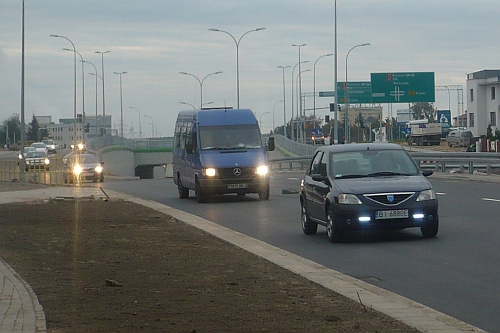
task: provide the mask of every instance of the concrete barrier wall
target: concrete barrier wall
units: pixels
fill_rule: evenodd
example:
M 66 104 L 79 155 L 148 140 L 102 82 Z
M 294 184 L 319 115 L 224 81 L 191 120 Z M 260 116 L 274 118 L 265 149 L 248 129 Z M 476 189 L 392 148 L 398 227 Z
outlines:
M 99 156 L 102 162 L 104 162 L 104 166 L 105 175 L 108 174 L 125 177 L 134 177 L 135 175 L 134 153 L 132 151 L 124 150 L 117 150 L 104 153 Z
M 134 155 L 134 159 L 135 165 L 148 164 L 168 163 L 172 163 L 173 156 L 173 152 L 157 152 L 153 153 L 135 153 Z

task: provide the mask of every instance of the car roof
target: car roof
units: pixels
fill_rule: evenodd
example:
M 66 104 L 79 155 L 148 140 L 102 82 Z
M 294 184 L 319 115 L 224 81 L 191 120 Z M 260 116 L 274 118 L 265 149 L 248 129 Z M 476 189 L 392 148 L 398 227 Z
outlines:
M 354 143 L 350 144 L 343 144 L 323 146 L 318 148 L 317 151 L 331 152 L 335 153 L 344 152 L 348 152 L 370 150 L 404 150 L 404 148 L 398 144 L 388 143 Z

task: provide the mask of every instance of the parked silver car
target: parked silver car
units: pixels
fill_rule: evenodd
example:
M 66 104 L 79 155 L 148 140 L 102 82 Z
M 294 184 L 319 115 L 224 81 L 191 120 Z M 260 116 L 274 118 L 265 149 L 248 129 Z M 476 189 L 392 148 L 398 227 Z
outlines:
M 454 130 L 450 132 L 449 132 L 446 139 L 448 146 L 451 147 L 455 145 L 459 147 L 467 147 L 471 144 L 471 140 L 473 136 L 472 132 L 468 130 Z

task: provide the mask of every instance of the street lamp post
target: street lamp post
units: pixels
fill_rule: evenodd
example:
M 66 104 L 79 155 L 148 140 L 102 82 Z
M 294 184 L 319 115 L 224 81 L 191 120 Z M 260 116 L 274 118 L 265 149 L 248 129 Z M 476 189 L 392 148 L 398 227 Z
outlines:
M 134 109 L 138 112 L 139 116 L 139 138 L 142 138 L 142 134 L 141 121 L 141 115 L 139 109 L 135 107 L 131 106 L 128 108 Z
M 298 69 L 299 73 L 298 78 L 299 76 L 298 85 L 298 100 L 300 104 L 298 106 L 298 110 L 296 111 L 300 112 L 300 118 L 302 121 L 302 113 L 301 98 L 302 94 L 301 85 L 302 80 L 301 79 L 301 48 L 304 46 L 306 46 L 306 44 L 293 44 L 291 45 L 298 48 Z M 297 136 L 298 138 L 298 133 L 300 132 L 297 132 Z M 298 126 L 297 129 L 298 131 Z
M 305 130 L 303 122 L 304 122 L 304 118 L 302 104 L 302 93 L 299 91 L 297 92 L 298 96 L 298 104 L 297 109 L 298 107 L 298 114 L 300 111 L 299 122 L 297 125 L 297 140 L 299 140 L 299 132 L 300 134 L 300 138 L 305 144 Z M 296 81 L 296 85 L 298 91 L 299 89 L 299 82 L 301 78 L 302 73 L 312 71 L 309 69 L 301 71 L 297 74 Z M 298 131 L 302 129 L 300 132 Z
M 350 143 L 350 134 L 349 113 L 349 93 L 348 72 L 348 57 L 351 51 L 356 48 L 359 47 L 372 45 L 369 43 L 365 43 L 363 44 L 359 44 L 352 47 L 348 52 L 346 56 L 346 76 L 345 96 L 346 102 L 345 109 L 345 139 L 346 143 Z
M 251 32 L 264 30 L 267 28 L 263 27 L 253 29 L 246 32 L 237 40 L 236 39 L 233 35 L 226 31 L 218 29 L 212 28 L 209 29 L 209 31 L 220 32 L 224 33 L 228 35 L 232 38 L 236 45 L 236 59 L 237 65 L 236 63 L 237 84 L 237 107 L 239 110 L 240 106 L 240 92 L 239 65 L 239 46 L 242 38 L 246 35 Z
M 285 69 L 291 67 L 289 66 L 277 66 L 277 67 L 282 69 L 282 73 L 283 89 L 283 120 L 284 118 L 283 127 L 283 134 L 286 138 L 286 103 L 285 82 Z
M 103 127 L 102 135 L 104 135 L 106 131 L 105 116 L 106 115 L 105 110 L 105 80 L 104 61 L 104 54 L 111 52 L 109 51 L 96 51 L 93 53 L 101 54 L 101 69 L 102 89 L 102 102 L 103 106 L 102 109 L 103 119 L 102 123 Z
M 98 124 L 97 118 L 98 120 L 98 81 L 97 79 L 98 75 L 96 66 L 91 62 L 87 61 L 82 61 L 88 63 L 94 67 L 95 73 L 90 73 L 90 74 L 95 76 L 95 131 L 96 137 L 98 132 L 97 126 Z
M 214 72 L 207 75 L 201 80 L 195 75 L 190 73 L 184 72 L 178 72 L 181 74 L 191 76 L 195 78 L 196 78 L 199 83 L 200 87 L 200 109 L 202 108 L 203 104 L 203 84 L 206 78 L 212 75 L 215 75 L 223 73 L 222 71 L 216 71 L 218 72 Z
M 291 87 L 291 108 L 292 114 L 291 123 L 291 139 L 293 142 L 294 138 L 294 93 L 294 82 L 295 78 L 294 73 L 296 67 L 299 66 L 300 63 L 308 63 L 309 61 L 305 60 L 307 61 L 303 61 L 298 63 L 292 68 Z
M 151 119 L 152 131 L 152 137 L 154 137 L 154 128 L 155 124 L 154 126 L 154 121 L 152 117 L 145 115 L 143 116 L 146 117 L 150 119 Z
M 96 73 L 89 73 L 90 75 L 94 75 L 96 78 L 96 97 L 97 95 L 97 78 L 100 78 L 103 82 L 103 77 Z M 100 125 L 99 128 L 103 128 L 100 126 L 104 126 L 104 122 L 103 118 Z M 97 119 L 97 110 L 96 112 L 96 127 L 97 127 L 98 124 Z M 101 130 L 101 135 L 102 137 L 103 133 Z M 97 133 L 97 129 L 96 129 L 96 133 Z M 97 102 L 97 97 L 96 100 Z
M 261 115 L 260 116 L 259 120 L 259 124 L 261 131 L 262 134 L 262 116 L 263 116 L 267 114 L 272 113 L 270 112 L 265 112 Z
M 275 103 L 273 107 L 272 120 L 273 134 L 275 130 L 275 115 L 274 117 L 275 112 L 275 108 L 278 103 L 284 102 L 284 100 L 282 100 L 275 102 Z
M 74 116 L 73 123 L 74 121 L 73 128 L 73 142 L 76 147 L 76 129 L 77 109 L 77 78 L 76 53 L 77 55 L 76 50 L 74 43 L 68 38 L 64 36 L 53 34 L 49 37 L 61 38 L 65 39 L 70 42 L 73 48 L 74 58 Z
M 321 55 L 323 56 L 318 57 L 314 63 L 313 70 L 313 100 L 314 98 L 313 105 L 313 128 L 316 128 L 316 64 L 320 59 L 324 57 L 333 56 L 333 53 L 328 53 L 330 54 Z
M 120 135 L 123 139 L 124 136 L 123 131 L 123 104 L 122 85 L 122 74 L 126 74 L 128 72 L 112 72 L 115 74 L 119 75 L 120 89 Z
M 76 54 L 78 54 L 81 59 L 82 67 L 82 123 L 85 124 L 85 89 L 84 70 L 84 65 L 85 61 L 84 61 L 83 57 L 78 51 L 69 49 L 67 48 L 62 49 L 66 51 L 76 52 Z M 82 141 L 85 142 L 85 132 L 82 132 Z

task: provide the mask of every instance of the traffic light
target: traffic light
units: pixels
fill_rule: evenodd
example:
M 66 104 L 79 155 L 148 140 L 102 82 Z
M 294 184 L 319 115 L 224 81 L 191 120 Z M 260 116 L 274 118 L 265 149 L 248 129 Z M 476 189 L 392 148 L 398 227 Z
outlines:
M 325 123 L 329 123 L 330 119 L 329 115 L 325 115 Z
M 89 123 L 87 123 L 86 122 L 84 131 L 87 133 L 89 132 Z

